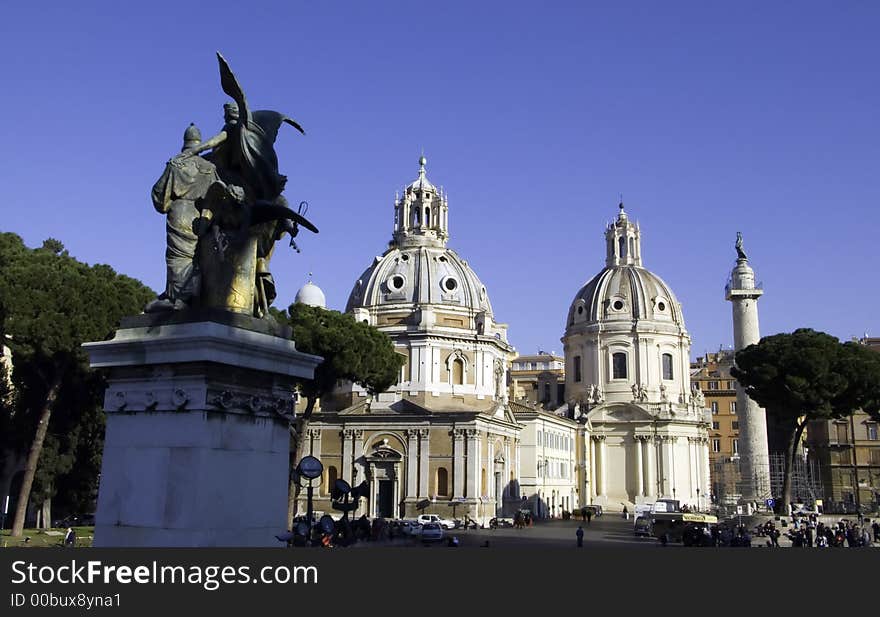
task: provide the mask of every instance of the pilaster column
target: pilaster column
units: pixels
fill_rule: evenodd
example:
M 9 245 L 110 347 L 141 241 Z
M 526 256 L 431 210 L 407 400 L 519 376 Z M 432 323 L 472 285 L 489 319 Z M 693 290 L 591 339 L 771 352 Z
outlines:
M 505 497 L 509 497 L 511 489 L 510 483 L 511 453 L 511 441 L 510 437 L 504 437 L 503 443 L 504 453 L 504 458 L 502 484 L 502 502 Z
M 635 436 L 634 440 L 635 448 L 635 456 L 636 462 L 635 466 L 637 471 L 637 497 L 644 497 L 644 475 L 642 450 L 643 436 Z
M 703 461 L 703 470 L 704 468 L 702 492 L 708 500 L 711 493 L 710 480 L 710 476 L 711 472 L 710 468 L 709 447 L 709 440 L 706 436 L 701 439 L 701 453 Z
M 693 437 L 688 437 L 689 447 L 689 461 L 690 483 L 690 487 L 689 491 L 691 499 L 696 503 L 696 489 L 699 485 L 699 477 L 701 473 L 702 462 L 699 456 L 698 447 L 699 438 Z
M 321 439 L 322 431 L 319 429 L 308 429 L 307 433 L 307 437 L 309 444 L 308 451 L 310 455 L 320 459 L 321 453 Z
M 494 443 L 491 434 L 487 439 L 487 452 L 486 487 L 486 494 L 489 498 L 497 501 L 497 497 L 495 494 L 494 458 L 495 460 Z
M 466 487 L 467 497 L 473 499 L 479 497 L 480 461 L 478 434 L 477 429 L 466 429 L 467 447 L 467 478 Z
M 341 471 L 342 479 L 350 483 L 352 479 L 352 451 L 353 429 L 344 429 L 341 431 L 342 441 L 342 467 Z
M 521 490 L 521 441 L 518 437 L 514 439 L 515 447 L 514 446 L 515 457 L 514 464 L 515 476 L 515 492 L 514 496 L 518 498 L 522 497 Z
M 419 443 L 419 497 L 430 498 L 429 485 L 429 439 L 430 429 L 418 429 Z
M 597 456 L 597 436 L 590 436 L 590 463 L 589 467 L 590 479 L 590 495 L 591 499 L 595 498 L 598 494 L 597 489 L 597 473 L 596 471 L 598 463 Z
M 366 476 L 363 462 L 364 460 L 364 446 L 363 442 L 364 436 L 364 431 L 361 429 L 355 429 L 353 432 L 353 456 L 354 466 L 353 483 L 359 484 L 365 480 Z
M 595 481 L 596 493 L 597 498 L 606 496 L 606 483 L 607 475 L 605 435 L 592 435 L 594 454 L 594 458 L 593 473 Z
M 464 443 L 465 431 L 462 429 L 455 429 L 452 431 L 453 443 L 453 477 L 452 481 L 453 487 L 453 498 L 462 498 L 465 478 L 464 475 L 464 464 L 465 460 Z
M 418 435 L 417 430 L 410 429 L 405 431 L 407 439 L 407 452 L 406 477 L 406 498 L 417 498 L 418 494 L 417 482 L 418 478 L 418 466 L 417 461 L 418 441 Z
M 653 495 L 658 498 L 657 492 L 656 467 L 656 448 L 652 436 L 645 436 L 642 441 L 642 445 L 644 452 L 644 459 L 646 470 L 646 495 Z

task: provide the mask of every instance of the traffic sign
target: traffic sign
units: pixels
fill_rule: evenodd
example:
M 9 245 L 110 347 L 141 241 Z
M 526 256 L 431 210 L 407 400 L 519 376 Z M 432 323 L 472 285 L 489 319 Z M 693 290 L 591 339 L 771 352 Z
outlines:
M 773 498 L 769 498 L 765 500 L 765 503 L 768 508 L 773 509 L 775 504 L 775 500 Z

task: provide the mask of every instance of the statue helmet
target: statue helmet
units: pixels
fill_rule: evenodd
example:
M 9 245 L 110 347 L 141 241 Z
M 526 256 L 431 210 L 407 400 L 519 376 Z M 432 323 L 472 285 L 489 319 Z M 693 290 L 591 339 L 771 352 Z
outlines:
M 231 116 L 238 118 L 239 111 L 237 103 L 233 102 L 228 102 L 223 105 L 224 112 L 224 116 L 227 118 Z
M 192 148 L 201 143 L 201 133 L 197 126 L 192 122 L 185 131 L 184 136 L 184 149 Z

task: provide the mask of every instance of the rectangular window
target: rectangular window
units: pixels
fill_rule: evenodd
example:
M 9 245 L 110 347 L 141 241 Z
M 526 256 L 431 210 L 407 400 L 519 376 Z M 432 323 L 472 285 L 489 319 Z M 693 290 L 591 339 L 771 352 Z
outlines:
M 739 422 L 737 421 L 733 421 L 732 424 L 732 429 L 734 430 L 738 430 L 739 428 Z
M 718 390 L 718 381 L 710 381 L 709 384 L 709 390 Z
M 730 404 L 730 413 L 732 414 L 736 414 L 737 410 L 737 406 L 736 401 L 731 401 Z
M 712 425 L 713 430 L 720 430 L 720 422 L 713 422 Z
M 673 358 L 671 354 L 662 354 L 662 371 L 664 380 L 673 380 Z
M 720 439 L 713 439 L 712 442 L 712 449 L 713 453 L 719 453 L 721 450 L 720 443 Z
M 574 378 L 575 382 L 582 382 L 581 363 L 581 356 L 574 356 Z
M 875 465 L 880 464 L 880 449 L 875 448 L 870 450 L 869 451 L 869 458 L 870 464 Z
M 839 443 L 848 443 L 848 426 L 843 423 L 835 424 L 837 441 Z
M 628 375 L 627 372 L 627 357 L 625 353 L 621 352 L 616 352 L 612 356 L 613 379 L 626 379 Z
M 732 448 L 733 454 L 738 454 L 738 439 L 733 439 L 732 442 Z
M 711 413 L 713 414 L 717 414 L 718 412 L 718 402 L 716 401 L 712 401 L 711 404 Z
M 878 424 L 873 422 L 868 422 L 870 423 L 866 423 L 867 439 L 870 440 L 878 440 Z

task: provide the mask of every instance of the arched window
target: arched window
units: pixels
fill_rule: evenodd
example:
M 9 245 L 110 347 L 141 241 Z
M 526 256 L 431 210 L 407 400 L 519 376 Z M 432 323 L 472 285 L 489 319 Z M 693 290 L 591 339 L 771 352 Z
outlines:
M 581 360 L 581 356 L 574 356 L 574 382 L 582 382 Z
M 621 352 L 617 352 L 612 355 L 612 361 L 613 379 L 625 379 L 628 377 L 627 370 L 627 358 L 625 353 Z
M 627 246 L 625 237 L 619 237 L 619 254 L 620 258 L 626 258 L 626 250 Z
M 451 381 L 453 385 L 460 385 L 464 384 L 464 363 L 461 358 L 457 358 L 452 361 L 451 367 L 452 371 L 451 377 Z
M 662 371 L 664 380 L 673 380 L 673 359 L 672 355 L 668 353 L 664 353 L 662 356 Z
M 425 210 L 424 220 L 425 222 L 425 226 L 430 226 L 430 211 L 428 207 L 426 207 Z
M 436 484 L 436 494 L 440 496 L 448 496 L 448 472 L 445 468 L 441 467 L 437 469 Z
M 324 488 L 326 494 L 329 495 L 333 488 L 333 486 L 338 478 L 338 472 L 335 466 L 328 466 L 326 472 L 326 482 Z

